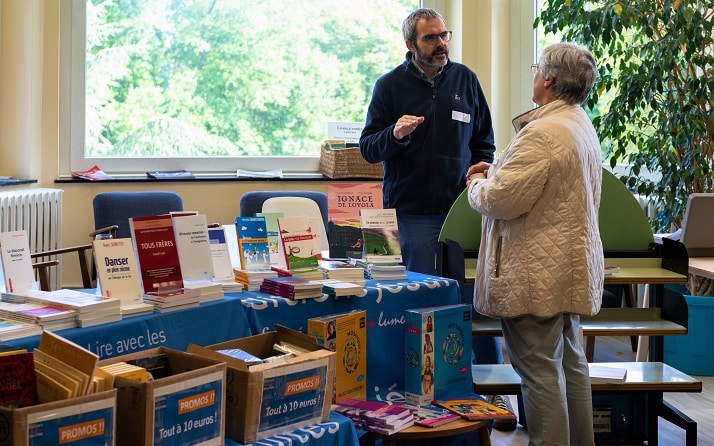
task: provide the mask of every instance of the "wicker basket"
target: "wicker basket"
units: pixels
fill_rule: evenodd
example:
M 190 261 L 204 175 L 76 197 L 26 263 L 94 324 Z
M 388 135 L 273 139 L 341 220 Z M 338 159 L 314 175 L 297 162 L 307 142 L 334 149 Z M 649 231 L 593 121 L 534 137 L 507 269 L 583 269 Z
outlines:
M 319 169 L 322 174 L 332 179 L 354 178 L 379 179 L 383 179 L 383 168 L 381 163 L 370 164 L 365 161 L 361 155 L 359 148 L 354 148 L 328 149 L 328 143 L 323 143 L 321 147 L 321 152 L 319 164 Z

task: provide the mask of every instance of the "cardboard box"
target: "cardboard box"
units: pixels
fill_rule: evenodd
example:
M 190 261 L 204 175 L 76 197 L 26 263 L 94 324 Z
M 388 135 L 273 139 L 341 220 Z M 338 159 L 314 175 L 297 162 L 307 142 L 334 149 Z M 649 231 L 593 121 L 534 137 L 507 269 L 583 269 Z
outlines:
M 471 305 L 453 305 L 405 310 L 405 323 L 405 398 L 408 403 L 416 405 L 430 404 L 433 399 L 460 393 L 472 393 L 471 358 Z
M 366 379 L 367 370 L 366 365 L 367 358 L 366 351 L 366 311 L 362 310 L 313 318 L 308 319 L 307 331 L 309 335 L 315 338 L 318 344 L 336 352 L 336 373 L 335 394 L 333 398 L 333 403 L 346 398 L 365 400 L 367 396 Z
M 116 390 L 109 391 L 53 402 L 20 408 L 12 408 L 0 407 L 0 446 L 65 444 L 77 441 L 83 444 L 94 444 L 111 445 L 115 444 L 116 424 Z
M 114 384 L 117 389 L 117 444 L 125 445 L 180 444 L 223 444 L 225 420 L 224 412 L 225 400 L 226 364 L 223 362 L 163 347 L 123 355 L 98 362 L 100 366 L 162 354 L 166 354 L 171 375 L 144 383 L 116 376 Z
M 226 410 L 226 437 L 247 444 L 264 438 L 328 420 L 331 397 L 334 391 L 335 369 L 335 353 L 318 346 L 311 336 L 277 325 L 275 331 L 203 347 L 193 344 L 188 345 L 188 351 L 212 359 L 225 361 L 227 365 Z M 272 357 L 273 345 L 286 341 L 309 352 L 280 362 L 266 363 L 248 366 L 244 361 L 216 352 L 220 350 L 238 348 L 260 358 Z

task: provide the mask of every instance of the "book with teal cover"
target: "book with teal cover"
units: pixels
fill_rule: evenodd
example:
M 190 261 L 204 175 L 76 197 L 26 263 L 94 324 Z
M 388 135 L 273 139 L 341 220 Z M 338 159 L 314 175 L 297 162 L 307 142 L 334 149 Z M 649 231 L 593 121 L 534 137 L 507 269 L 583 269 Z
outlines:
M 238 246 L 241 264 L 241 269 L 248 271 L 261 270 L 266 270 L 270 269 L 270 251 L 268 243 L 268 237 L 265 217 L 236 217 L 236 226 L 238 237 Z

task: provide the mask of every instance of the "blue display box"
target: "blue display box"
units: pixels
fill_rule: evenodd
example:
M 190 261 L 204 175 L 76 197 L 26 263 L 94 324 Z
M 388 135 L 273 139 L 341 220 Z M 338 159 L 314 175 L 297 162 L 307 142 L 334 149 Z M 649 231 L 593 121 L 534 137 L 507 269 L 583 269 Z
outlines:
M 664 362 L 673 367 L 687 374 L 705 376 L 714 376 L 714 332 L 711 325 L 714 320 L 714 296 L 698 296 L 684 295 L 688 308 L 688 333 L 683 336 L 664 336 Z

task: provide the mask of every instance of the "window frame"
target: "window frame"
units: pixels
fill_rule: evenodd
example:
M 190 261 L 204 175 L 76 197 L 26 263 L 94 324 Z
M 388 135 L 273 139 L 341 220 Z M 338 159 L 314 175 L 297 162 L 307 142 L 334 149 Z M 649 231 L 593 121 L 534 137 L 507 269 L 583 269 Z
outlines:
M 250 156 L 228 157 L 201 156 L 193 157 L 143 157 L 139 159 L 120 157 L 85 157 L 84 150 L 85 144 L 85 64 L 86 42 L 86 0 L 67 0 L 60 2 L 59 53 L 59 168 L 61 174 L 68 175 L 72 172 L 85 171 L 99 164 L 102 169 L 115 175 L 131 175 L 142 174 L 146 171 L 177 170 L 188 170 L 197 174 L 216 175 L 232 174 L 239 169 L 258 171 L 268 171 L 278 168 L 286 172 L 298 174 L 316 174 L 319 170 L 319 147 L 320 141 L 316 141 L 315 155 L 299 156 Z

